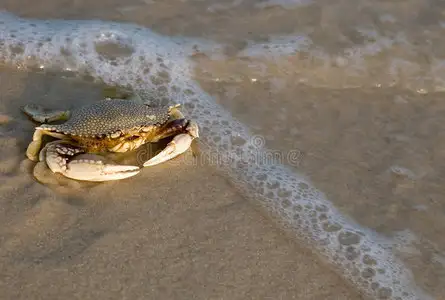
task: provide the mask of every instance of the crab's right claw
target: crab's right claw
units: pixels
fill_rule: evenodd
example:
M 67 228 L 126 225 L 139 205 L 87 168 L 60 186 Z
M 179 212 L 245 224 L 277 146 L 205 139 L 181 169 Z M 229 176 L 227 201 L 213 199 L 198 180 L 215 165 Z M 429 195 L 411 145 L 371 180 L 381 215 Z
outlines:
M 82 154 L 83 151 L 71 145 L 62 143 L 58 141 L 44 148 L 46 158 L 44 158 L 49 168 L 55 173 L 59 173 L 68 178 L 81 181 L 89 181 L 100 182 L 125 179 L 136 175 L 140 172 L 140 168 L 136 166 L 121 165 L 105 162 L 105 158 L 101 156 L 92 154 Z
M 91 181 L 98 182 L 119 180 L 134 176 L 140 172 L 140 168 L 137 166 L 133 166 L 113 164 L 107 164 L 102 161 L 102 157 L 90 154 L 82 154 L 73 159 L 67 164 L 67 168 L 63 171 L 63 175 L 69 178 L 82 181 Z

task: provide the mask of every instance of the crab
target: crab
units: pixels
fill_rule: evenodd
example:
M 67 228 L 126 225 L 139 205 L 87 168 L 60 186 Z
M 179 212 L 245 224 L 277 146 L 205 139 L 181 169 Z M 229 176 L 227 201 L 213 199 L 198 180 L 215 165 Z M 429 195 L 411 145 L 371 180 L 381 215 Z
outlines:
M 180 105 L 152 107 L 148 104 L 127 99 L 114 99 L 106 98 L 70 111 L 49 111 L 38 105 L 34 104 L 26 105 L 22 109 L 31 119 L 41 124 L 35 128 L 32 141 L 27 148 L 26 155 L 32 161 L 45 163 L 53 173 L 58 173 L 73 180 L 99 182 L 123 179 L 134 176 L 140 172 L 142 167 L 131 165 L 122 165 L 106 158 L 104 154 L 109 153 L 122 153 L 134 150 L 147 143 L 155 143 L 167 137 L 175 136 L 160 153 L 143 163 L 143 167 L 156 165 L 167 161 L 185 152 L 191 147 L 193 140 L 199 137 L 199 129 L 196 122 L 186 119 L 179 109 Z M 46 135 L 57 139 L 43 146 L 43 138 Z M 56 121 L 65 121 L 60 124 L 50 124 Z

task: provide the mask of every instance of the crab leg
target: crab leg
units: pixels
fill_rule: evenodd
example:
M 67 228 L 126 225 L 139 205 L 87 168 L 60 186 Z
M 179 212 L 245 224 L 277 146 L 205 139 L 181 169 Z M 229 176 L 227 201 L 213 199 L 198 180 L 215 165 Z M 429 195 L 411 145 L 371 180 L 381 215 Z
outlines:
M 172 159 L 177 156 L 183 153 L 189 149 L 194 139 L 199 137 L 199 132 L 198 127 L 196 123 L 192 121 L 190 121 L 186 128 L 186 132 L 178 135 L 174 137 L 172 141 L 168 143 L 165 149 L 155 156 L 143 164 L 144 167 L 156 165 Z
M 39 123 L 45 123 L 57 121 L 66 120 L 70 117 L 70 111 L 52 110 L 45 109 L 45 108 L 37 104 L 29 104 L 22 107 L 22 111 L 30 117 L 30 118 Z
M 140 169 L 138 166 L 119 165 L 114 163 L 107 163 L 104 157 L 93 154 L 87 154 L 81 149 L 72 145 L 65 141 L 56 141 L 47 144 L 43 150 L 44 154 L 40 158 L 45 160 L 49 168 L 55 173 L 59 173 L 69 178 L 82 181 L 92 181 L 99 182 L 124 179 L 135 175 L 139 173 Z
M 22 107 L 22 111 L 27 115 L 33 120 L 40 123 L 55 122 L 53 121 L 67 120 L 70 116 L 70 111 L 50 110 L 46 109 L 38 104 L 29 104 Z M 33 135 L 33 141 L 29 145 L 27 149 L 26 154 L 29 159 L 33 161 L 38 161 L 38 154 L 42 145 L 42 141 L 43 135 L 49 135 L 58 138 L 63 139 L 66 137 L 62 134 L 59 134 L 54 132 L 50 132 L 37 127 Z
M 42 144 L 42 139 L 44 135 L 48 135 L 57 138 L 62 139 L 67 138 L 62 134 L 47 131 L 37 127 L 33 135 L 33 140 L 28 146 L 26 152 L 27 157 L 31 160 L 34 161 L 38 161 L 38 157 Z

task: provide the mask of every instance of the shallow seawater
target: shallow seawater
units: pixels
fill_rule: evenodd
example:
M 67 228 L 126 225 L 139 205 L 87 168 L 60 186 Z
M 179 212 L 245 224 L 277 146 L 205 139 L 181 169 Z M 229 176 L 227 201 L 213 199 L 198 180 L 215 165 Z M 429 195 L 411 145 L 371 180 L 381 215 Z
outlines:
M 377 299 L 439 299 L 445 292 L 445 211 L 443 182 L 445 169 L 443 145 L 445 106 L 443 99 L 445 80 L 442 37 L 445 30 L 445 5 L 440 1 L 251 1 L 247 0 L 215 1 L 103 1 L 92 3 L 77 1 L 70 6 L 47 0 L 35 5 L 20 1 L 6 2 L 0 7 L 25 19 L 21 21 L 10 15 L 0 15 L 1 58 L 5 65 L 27 72 L 28 68 L 62 71 L 69 77 L 83 76 L 70 80 L 93 85 L 94 78 L 109 84 L 132 85 L 140 89 L 150 89 L 156 98 L 166 101 L 173 96 L 186 107 L 186 112 L 202 121 L 206 153 L 216 155 L 216 160 L 206 161 L 240 184 L 241 191 L 258 199 L 282 223 L 310 247 L 335 266 L 336 271 L 354 284 L 358 290 Z M 243 147 L 247 140 L 255 147 L 267 149 L 243 164 L 239 157 L 255 148 Z M 324 193 L 332 208 L 310 189 L 300 176 L 309 179 L 313 187 Z M 220 166 L 222 157 L 229 159 L 226 166 Z M 339 223 L 345 231 L 335 235 Z M 94 23 L 96 19 L 118 23 Z M 25 18 L 36 18 L 47 22 L 29 21 Z M 225 131 L 239 129 L 240 135 Z M 72 106 L 81 103 L 73 97 Z M 73 23 L 55 23 L 63 19 Z M 243 134 L 246 127 L 252 135 Z M 424 291 L 415 294 L 418 286 Z M 233 152 L 235 157 L 223 157 Z

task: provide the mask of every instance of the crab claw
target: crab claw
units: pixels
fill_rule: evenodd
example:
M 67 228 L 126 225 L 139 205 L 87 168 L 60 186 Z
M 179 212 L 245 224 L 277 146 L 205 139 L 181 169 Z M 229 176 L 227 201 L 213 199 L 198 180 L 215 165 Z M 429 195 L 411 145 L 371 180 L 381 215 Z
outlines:
M 78 156 L 69 162 L 66 169 L 62 174 L 67 177 L 72 179 L 84 181 L 93 181 L 97 182 L 119 180 L 134 176 L 140 172 L 140 168 L 136 166 L 121 165 L 115 164 L 108 164 L 104 163 L 101 156 L 90 154 L 83 154 Z
M 143 164 L 144 167 L 149 166 L 153 166 L 162 163 L 175 157 L 183 153 L 189 149 L 192 143 L 193 139 L 189 134 L 180 134 L 175 136 L 173 140 L 158 154 Z
M 69 178 L 81 181 L 89 181 L 100 182 L 124 179 L 135 175 L 140 172 L 140 168 L 136 166 L 120 165 L 106 162 L 104 157 L 93 154 L 82 154 L 83 151 L 71 145 L 59 141 L 55 143 L 51 143 L 45 147 L 45 161 L 52 172 L 61 174 Z
M 144 167 L 156 165 L 172 159 L 188 150 L 191 146 L 194 139 L 199 137 L 199 129 L 197 125 L 194 121 L 189 121 L 189 124 L 187 125 L 186 132 L 178 135 L 174 137 L 172 141 L 168 143 L 166 147 L 162 151 L 152 158 L 143 164 Z

